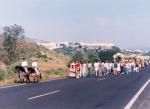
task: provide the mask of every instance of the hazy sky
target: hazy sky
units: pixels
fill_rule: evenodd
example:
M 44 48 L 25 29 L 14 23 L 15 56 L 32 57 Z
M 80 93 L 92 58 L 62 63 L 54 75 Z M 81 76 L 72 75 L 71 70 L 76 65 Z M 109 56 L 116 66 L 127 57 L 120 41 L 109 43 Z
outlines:
M 32 38 L 42 39 L 48 41 L 68 41 L 73 42 L 77 41 L 84 42 L 110 42 L 114 43 L 118 46 L 124 48 L 138 48 L 136 47 L 145 48 L 150 48 L 150 0 L 0 0 L 0 27 L 7 25 L 17 24 L 23 26 L 24 30 L 25 28 L 26 35 Z

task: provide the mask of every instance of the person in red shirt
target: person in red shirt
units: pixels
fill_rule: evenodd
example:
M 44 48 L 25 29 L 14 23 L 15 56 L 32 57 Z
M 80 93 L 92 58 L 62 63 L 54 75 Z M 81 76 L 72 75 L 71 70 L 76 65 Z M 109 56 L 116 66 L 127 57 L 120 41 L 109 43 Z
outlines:
M 81 65 L 79 61 L 77 61 L 75 65 L 76 71 L 76 78 L 80 78 L 80 67 Z
M 76 71 L 75 66 L 75 62 L 73 62 L 70 64 L 69 73 L 69 77 L 76 77 Z

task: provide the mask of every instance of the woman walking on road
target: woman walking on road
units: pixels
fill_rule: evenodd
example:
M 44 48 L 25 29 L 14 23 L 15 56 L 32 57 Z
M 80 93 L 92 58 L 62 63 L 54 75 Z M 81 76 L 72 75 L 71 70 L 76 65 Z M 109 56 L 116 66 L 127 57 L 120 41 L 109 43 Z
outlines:
M 86 63 L 83 63 L 82 68 L 82 73 L 83 77 L 86 77 Z
M 98 72 L 99 69 L 99 62 L 98 61 L 94 63 L 94 70 L 97 78 L 99 71 Z
M 77 61 L 75 65 L 76 71 L 76 78 L 80 78 L 80 69 L 81 65 L 79 61 Z
M 86 63 L 83 63 L 81 66 L 81 67 L 80 71 L 81 69 L 80 73 L 81 72 L 80 76 L 85 77 L 86 77 Z

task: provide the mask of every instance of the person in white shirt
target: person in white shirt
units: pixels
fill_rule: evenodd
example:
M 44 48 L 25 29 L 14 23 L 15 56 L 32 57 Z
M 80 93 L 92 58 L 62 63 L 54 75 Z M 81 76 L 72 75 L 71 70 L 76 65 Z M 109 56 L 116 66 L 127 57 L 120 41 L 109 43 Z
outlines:
M 99 71 L 99 76 L 103 76 L 102 75 L 104 68 L 103 64 L 100 62 L 99 63 L 99 69 L 98 73 Z
M 86 77 L 86 63 L 83 63 L 82 66 L 82 73 L 83 77 Z
M 24 68 L 26 74 L 27 72 L 28 74 L 28 69 L 27 68 L 28 64 L 26 60 L 25 59 L 24 57 L 22 60 L 21 66 Z
M 81 62 L 80 69 L 80 77 L 83 77 L 83 64 Z
M 40 72 L 38 68 L 37 60 L 36 59 L 32 59 L 32 69 L 33 67 L 37 75 L 40 75 Z
M 96 78 L 98 76 L 99 70 L 98 72 L 99 68 L 99 62 L 95 62 L 94 65 L 94 69 L 96 74 Z
M 133 73 L 135 70 L 135 62 L 133 60 L 131 63 L 131 69 Z
M 104 66 L 105 70 L 105 75 L 109 74 L 109 66 L 108 62 L 105 62 Z
M 121 67 L 119 62 L 117 65 L 117 73 L 118 75 L 121 71 Z

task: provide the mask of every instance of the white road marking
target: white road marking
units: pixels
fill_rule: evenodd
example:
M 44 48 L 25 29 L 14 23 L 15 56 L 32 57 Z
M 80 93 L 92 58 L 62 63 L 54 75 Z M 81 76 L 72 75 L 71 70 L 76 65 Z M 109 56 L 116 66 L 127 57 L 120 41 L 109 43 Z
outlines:
M 8 88 L 21 86 L 26 85 L 24 84 L 18 84 L 16 85 L 4 86 L 0 87 L 0 89 L 3 89 Z
M 49 95 L 60 92 L 60 90 L 55 90 L 57 91 L 54 91 L 47 93 L 36 96 L 28 98 L 26 99 L 31 100 L 38 98 Z
M 131 108 L 136 100 L 137 100 L 140 95 L 146 87 L 150 82 L 150 78 L 141 88 L 130 101 L 124 108 L 125 109 L 131 109 Z
M 17 87 L 25 85 L 28 85 L 24 83 L 25 84 L 19 84 L 7 86 L 3 86 L 1 87 L 0 85 L 0 89 L 10 88 Z M 67 77 L 63 77 L 63 78 L 49 79 L 40 81 L 40 83 L 51 81 L 58 80 L 66 78 Z

